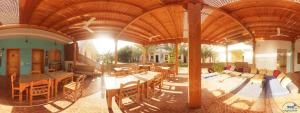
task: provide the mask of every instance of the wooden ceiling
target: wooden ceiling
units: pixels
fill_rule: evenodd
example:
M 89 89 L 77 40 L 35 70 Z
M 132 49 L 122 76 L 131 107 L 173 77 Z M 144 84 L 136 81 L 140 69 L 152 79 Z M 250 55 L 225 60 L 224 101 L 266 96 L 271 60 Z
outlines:
M 108 33 L 119 39 L 131 41 L 143 44 L 156 43 L 178 42 L 186 40 L 183 34 L 184 30 L 184 14 L 185 10 L 183 6 L 185 0 L 20 0 L 20 24 L 26 24 L 39 26 L 61 32 L 77 40 L 89 39 L 100 33 Z M 218 43 L 244 41 L 251 40 L 253 37 L 258 38 L 293 41 L 298 38 L 300 34 L 297 29 L 300 24 L 300 4 L 294 1 L 282 0 L 203 0 L 204 4 L 202 12 L 202 22 L 201 29 L 203 42 L 212 43 Z M 97 33 L 91 33 L 84 29 L 75 27 L 83 26 L 84 21 L 88 21 L 92 17 L 96 17 L 96 21 L 89 27 Z M 281 33 L 290 37 L 277 36 L 273 37 L 269 36 L 277 34 L 276 28 L 281 28 Z

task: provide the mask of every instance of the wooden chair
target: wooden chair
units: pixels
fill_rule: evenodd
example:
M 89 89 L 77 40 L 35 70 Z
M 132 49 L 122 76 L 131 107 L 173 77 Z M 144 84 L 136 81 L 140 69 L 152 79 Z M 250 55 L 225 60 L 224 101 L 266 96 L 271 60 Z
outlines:
M 20 92 L 20 87 L 18 82 L 16 82 L 16 73 L 12 73 L 14 74 L 10 75 L 11 85 L 11 96 L 13 101 L 15 97 L 19 97 L 21 95 L 19 94 L 24 92 Z M 26 99 L 28 99 L 28 92 L 29 94 L 28 90 L 29 92 L 28 88 L 25 89 L 26 95 Z
M 29 98 L 30 96 L 29 101 L 30 105 L 32 105 L 33 97 L 37 97 L 44 96 L 46 98 L 47 102 L 50 100 L 50 92 L 51 80 L 49 79 L 45 80 L 43 80 L 35 81 L 30 83 L 30 94 Z
M 163 84 L 163 75 L 160 74 L 154 78 L 151 82 L 149 88 L 148 86 L 148 90 L 149 94 L 148 92 L 147 97 L 149 97 L 153 96 L 158 92 L 154 89 L 157 87 L 159 88 L 159 92 L 161 92 Z
M 139 82 L 141 81 L 137 80 L 139 81 L 135 81 L 124 83 L 126 84 L 121 84 L 120 89 L 116 96 L 115 97 L 116 102 L 120 108 L 123 108 L 124 106 L 122 102 L 123 99 L 125 98 L 129 98 L 133 100 L 135 99 L 137 103 L 138 101 L 139 103 L 140 95 L 140 86 Z
M 77 79 L 76 79 L 74 83 L 73 81 L 65 85 L 64 85 L 63 89 L 63 93 L 64 97 L 69 97 L 70 95 L 73 99 L 73 103 L 74 102 L 78 99 L 78 97 L 82 96 L 84 81 L 86 77 L 86 75 L 83 74 L 79 75 Z

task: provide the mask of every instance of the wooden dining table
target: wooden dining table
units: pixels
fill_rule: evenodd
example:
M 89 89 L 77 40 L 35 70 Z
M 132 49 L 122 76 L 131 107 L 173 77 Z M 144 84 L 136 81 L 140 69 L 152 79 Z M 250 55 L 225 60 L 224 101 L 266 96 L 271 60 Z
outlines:
M 58 87 L 59 82 L 61 82 L 61 81 L 66 79 L 73 80 L 73 77 L 74 73 L 70 72 L 61 71 L 58 71 L 54 72 L 50 72 L 46 74 L 51 77 L 53 81 L 52 84 L 53 82 L 52 86 L 51 91 L 52 89 L 52 93 L 51 95 L 55 97 L 57 97 Z
M 157 72 L 148 71 L 144 73 L 134 74 L 122 77 L 108 76 L 104 77 L 105 86 L 106 90 L 106 96 L 108 107 L 110 110 L 112 107 L 112 98 L 117 94 L 120 89 L 120 85 L 123 83 L 131 82 L 132 81 L 136 81 L 140 80 L 140 84 L 142 85 L 142 91 L 144 95 L 144 96 L 141 97 L 147 97 L 148 92 L 147 90 L 149 85 L 149 81 L 153 80 L 155 76 L 157 76 L 160 74 Z
M 45 74 L 31 74 L 27 75 L 24 75 L 20 76 L 19 82 L 20 92 L 22 92 L 27 88 L 30 87 L 30 83 L 35 81 L 44 80 L 51 79 L 51 77 Z M 20 93 L 19 100 L 21 103 L 22 101 L 23 95 L 21 94 L 23 93 Z

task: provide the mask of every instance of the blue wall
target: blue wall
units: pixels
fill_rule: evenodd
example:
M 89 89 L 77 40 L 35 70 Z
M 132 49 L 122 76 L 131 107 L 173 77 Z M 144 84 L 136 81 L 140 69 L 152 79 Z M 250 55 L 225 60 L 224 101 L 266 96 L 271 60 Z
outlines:
M 21 56 L 20 65 L 21 66 L 20 73 L 21 75 L 25 75 L 29 74 L 30 71 L 31 73 L 31 58 L 32 50 L 33 48 L 44 49 L 44 52 L 51 49 L 59 49 L 61 52 L 61 61 L 64 61 L 64 45 L 60 43 L 56 43 L 56 45 L 55 46 L 55 41 L 45 40 L 35 38 L 21 37 L 17 37 L 19 38 L 6 39 L 0 40 L 0 49 L 4 48 L 0 70 L 0 75 L 6 75 L 6 49 L 9 48 L 19 48 L 20 50 L 20 58 Z M 43 72 L 47 72 L 48 67 L 45 64 L 45 71 Z M 25 41 L 27 38 L 28 42 L 26 43 Z M 44 55 L 45 57 L 45 52 Z

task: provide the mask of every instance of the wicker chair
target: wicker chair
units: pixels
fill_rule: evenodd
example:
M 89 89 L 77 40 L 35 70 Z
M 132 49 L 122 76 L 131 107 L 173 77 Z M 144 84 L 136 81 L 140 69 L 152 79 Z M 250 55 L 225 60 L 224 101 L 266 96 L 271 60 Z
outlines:
M 38 95 L 38 97 L 43 96 L 46 98 L 47 102 L 50 100 L 50 90 L 51 80 L 49 79 L 45 80 L 43 80 L 35 81 L 30 83 L 30 92 L 29 101 L 30 105 L 32 105 L 33 97 L 37 97 Z
M 74 99 L 71 101 L 75 102 L 78 98 L 78 97 L 82 96 L 84 81 L 86 77 L 86 75 L 82 74 L 83 75 L 79 75 L 75 82 L 71 81 L 71 82 L 65 85 L 64 85 L 63 89 L 63 93 L 64 97 L 70 97 L 70 96 Z
M 16 73 L 12 73 L 14 74 L 10 75 L 11 85 L 11 96 L 13 101 L 15 97 L 19 97 L 21 95 L 19 94 L 24 92 L 20 92 L 20 88 L 18 82 L 16 82 Z M 25 89 L 26 95 L 26 99 L 28 99 L 28 96 L 29 92 L 28 88 Z
M 140 86 L 139 82 L 141 81 L 137 80 L 139 81 L 134 81 L 123 84 L 121 84 L 120 89 L 115 98 L 116 102 L 120 108 L 123 108 L 124 106 L 122 102 L 123 99 L 125 98 L 129 98 L 136 101 L 137 102 L 139 102 L 140 94 Z

